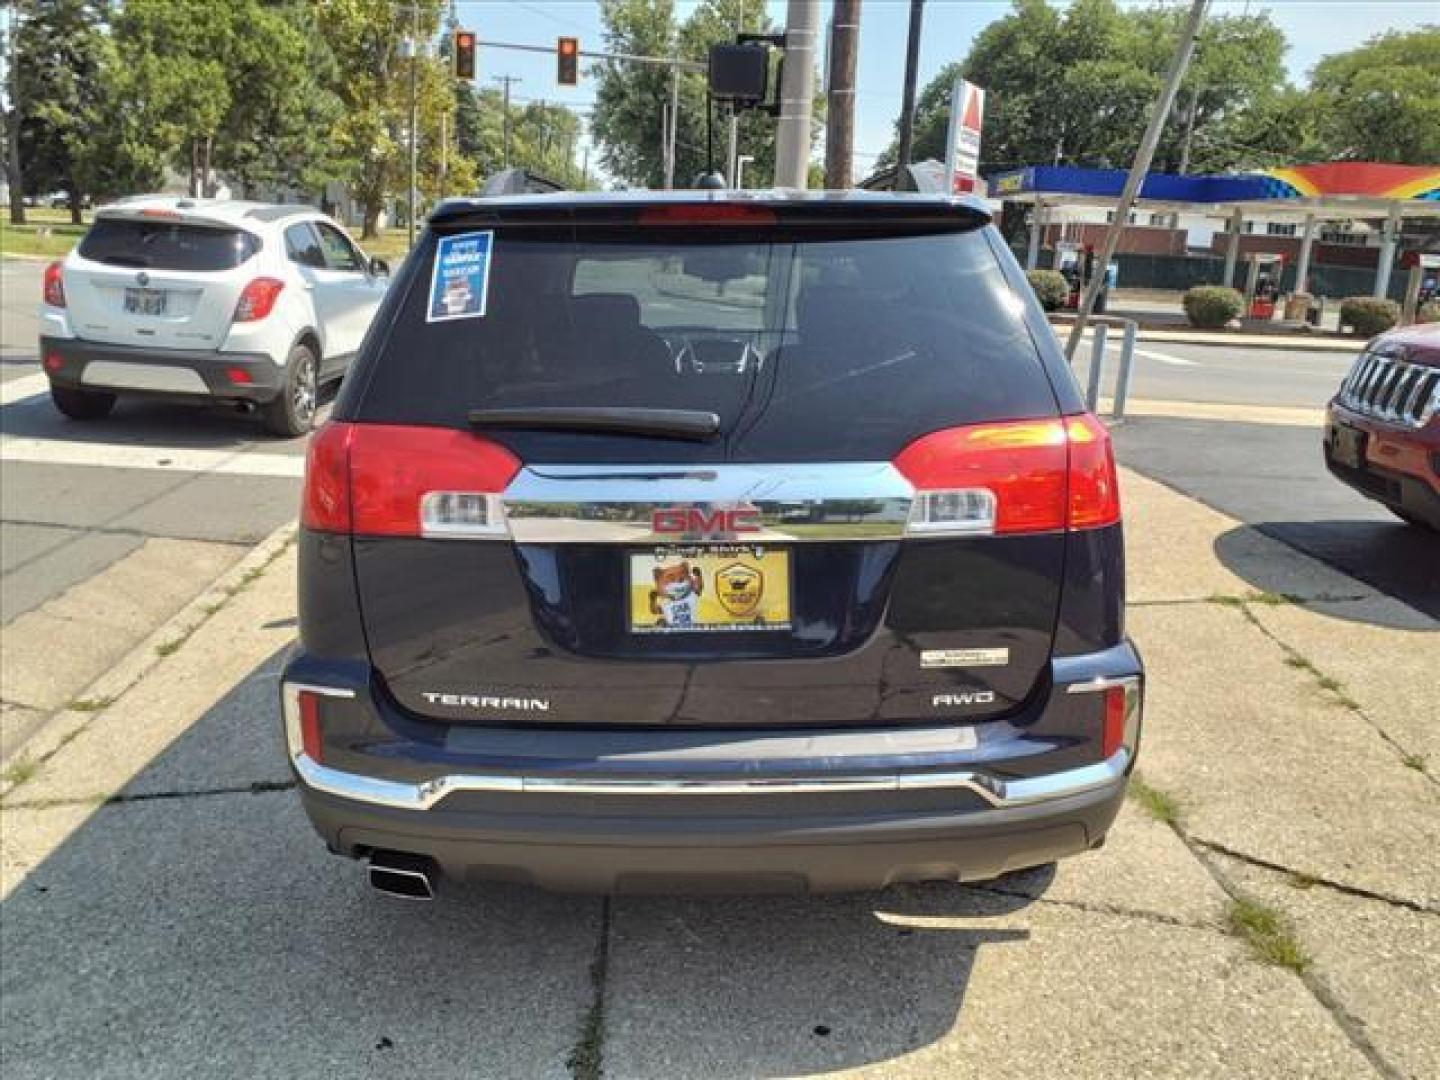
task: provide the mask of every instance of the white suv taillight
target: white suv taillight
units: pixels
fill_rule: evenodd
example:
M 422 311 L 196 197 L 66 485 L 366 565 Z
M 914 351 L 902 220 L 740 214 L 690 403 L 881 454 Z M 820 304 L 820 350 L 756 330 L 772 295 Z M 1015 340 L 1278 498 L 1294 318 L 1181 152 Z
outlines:
M 932 432 L 911 444 L 894 460 L 895 468 L 917 488 L 907 532 L 919 535 L 1017 534 L 1100 527 L 1120 521 L 1120 507 L 1115 468 L 1108 431 L 1095 416 L 1085 414 L 1063 418 L 973 425 Z
M 442 538 L 508 535 L 500 495 L 521 467 L 519 461 L 504 447 L 464 430 L 412 426 L 331 422 L 314 434 L 308 450 L 301 518 L 306 528 L 325 532 Z
M 233 322 L 245 322 L 262 320 L 270 314 L 284 286 L 284 282 L 275 278 L 261 277 L 253 280 L 246 285 L 239 298 L 233 317 Z
M 62 308 L 66 307 L 66 299 L 63 281 L 63 272 L 62 263 L 57 261 L 49 264 L 44 271 L 43 280 L 43 297 L 44 303 L 50 306 Z

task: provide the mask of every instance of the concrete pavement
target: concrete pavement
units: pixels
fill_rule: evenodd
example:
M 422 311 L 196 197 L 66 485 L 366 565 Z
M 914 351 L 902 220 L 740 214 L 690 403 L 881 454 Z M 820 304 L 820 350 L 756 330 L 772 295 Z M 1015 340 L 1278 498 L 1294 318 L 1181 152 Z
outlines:
M 1222 563 L 1216 541 L 1244 527 L 1236 520 L 1127 471 L 1125 486 L 1132 569 L 1131 624 L 1151 676 L 1141 769 L 1149 795 L 1128 805 L 1104 850 L 985 885 L 908 887 L 848 898 L 564 898 L 506 888 L 452 888 L 429 906 L 367 895 L 358 867 L 326 855 L 303 821 L 281 759 L 273 679 L 293 626 L 293 548 L 252 576 L 107 708 L 73 717 L 73 730 L 1 804 L 3 1059 L 11 1076 L 369 1075 L 650 1077 L 873 1076 L 1430 1076 L 1440 1073 L 1439 869 L 1440 811 L 1431 725 L 1414 710 L 1431 690 L 1440 623 L 1261 534 L 1249 533 L 1242 553 Z M 1250 584 L 1261 573 L 1297 599 L 1280 604 Z

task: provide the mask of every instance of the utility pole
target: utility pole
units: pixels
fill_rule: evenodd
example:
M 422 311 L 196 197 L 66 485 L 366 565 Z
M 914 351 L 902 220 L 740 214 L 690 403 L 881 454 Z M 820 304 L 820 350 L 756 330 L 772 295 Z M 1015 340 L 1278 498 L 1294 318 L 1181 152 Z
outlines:
M 1107 274 L 1108 267 L 1151 162 L 1162 131 L 1193 52 L 1195 41 L 1206 12 L 1208 0 L 1192 0 L 1192 4 L 1161 93 L 1153 109 L 1109 227 L 1106 232 L 1102 250 L 1096 264 L 1097 269 L 1088 284 L 1066 345 L 1067 359 L 1073 357 Z
M 669 94 L 669 105 L 664 113 L 666 123 L 663 129 L 664 141 L 664 189 L 669 190 L 674 188 L 674 178 L 677 166 L 678 98 L 678 85 L 679 67 L 672 67 Z
M 850 187 L 852 180 L 853 142 L 856 68 L 861 7 L 860 0 L 834 0 L 831 33 L 825 169 L 825 186 L 836 190 Z
M 737 160 L 739 152 L 739 115 L 732 106 L 729 114 L 726 164 L 725 173 L 727 186 L 733 189 L 738 186 L 737 179 Z
M 901 171 L 911 163 L 916 86 L 924 0 L 911 0 L 900 128 L 897 166 Z
M 411 4 L 410 9 L 412 20 L 410 43 L 409 102 L 409 184 L 407 221 L 409 246 L 413 248 L 415 241 L 418 200 L 418 111 L 417 80 L 420 48 L 419 39 L 419 4 Z
M 775 183 L 777 187 L 803 189 L 807 186 L 810 134 L 814 87 L 814 56 L 819 23 L 819 0 L 789 0 L 780 95 L 780 110 L 776 133 L 776 162 Z
M 511 129 L 511 114 L 510 101 L 512 83 L 524 81 L 519 77 L 508 75 L 494 76 L 493 81 L 501 83 L 503 87 L 503 167 L 508 169 L 510 165 Z

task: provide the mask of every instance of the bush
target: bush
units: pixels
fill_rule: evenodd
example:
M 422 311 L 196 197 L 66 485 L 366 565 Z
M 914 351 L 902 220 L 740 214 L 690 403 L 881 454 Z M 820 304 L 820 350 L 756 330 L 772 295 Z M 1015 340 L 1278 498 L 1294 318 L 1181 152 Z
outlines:
M 1417 316 L 1417 321 L 1423 323 L 1440 323 L 1440 299 L 1432 299 L 1420 306 Z
M 1368 338 L 1390 329 L 1398 323 L 1401 311 L 1400 306 L 1393 300 L 1368 297 L 1350 297 L 1342 301 L 1339 319 L 1341 326 L 1350 326 L 1356 334 Z
M 1222 328 L 1231 320 L 1239 317 L 1243 308 L 1243 297 L 1238 291 L 1224 286 L 1201 285 L 1190 288 L 1183 297 L 1182 306 L 1191 325 L 1200 328 Z
M 1062 308 L 1069 294 L 1069 284 L 1063 275 L 1054 270 L 1037 269 L 1028 271 L 1026 277 L 1043 309 L 1048 312 Z

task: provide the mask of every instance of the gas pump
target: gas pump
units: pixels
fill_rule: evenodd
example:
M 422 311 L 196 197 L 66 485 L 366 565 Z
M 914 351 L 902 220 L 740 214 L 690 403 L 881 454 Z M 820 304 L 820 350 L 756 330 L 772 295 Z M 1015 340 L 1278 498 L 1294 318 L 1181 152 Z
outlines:
M 1077 311 L 1085 291 L 1095 274 L 1099 271 L 1094 246 L 1088 244 L 1081 248 L 1059 248 L 1057 270 L 1066 278 L 1069 285 L 1065 308 Z M 1105 314 L 1109 290 L 1115 280 L 1115 263 L 1105 270 L 1105 282 L 1096 299 L 1095 314 Z
M 1406 265 L 1409 269 L 1401 322 L 1407 325 L 1416 321 L 1419 310 L 1430 300 L 1440 297 L 1440 254 L 1409 252 L 1403 258 L 1402 265 Z
M 1284 255 L 1272 253 L 1252 252 L 1246 256 L 1248 267 L 1245 291 L 1245 308 L 1248 318 L 1253 320 L 1268 321 L 1274 317 L 1284 266 Z

